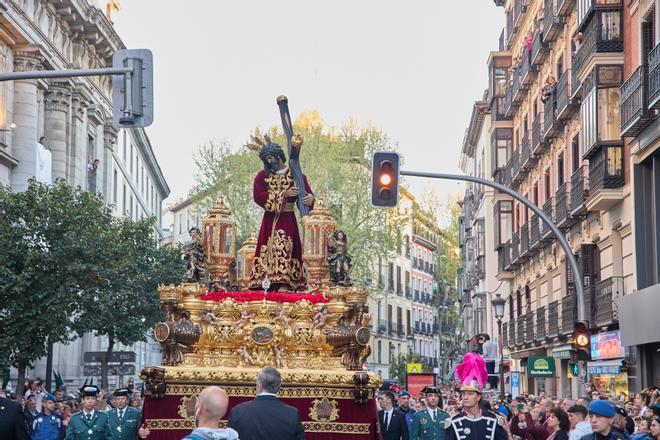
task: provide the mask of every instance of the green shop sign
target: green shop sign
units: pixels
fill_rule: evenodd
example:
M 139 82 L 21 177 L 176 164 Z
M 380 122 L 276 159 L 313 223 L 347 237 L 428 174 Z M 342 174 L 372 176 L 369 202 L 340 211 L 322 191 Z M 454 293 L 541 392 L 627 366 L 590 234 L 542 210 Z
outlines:
M 546 378 L 550 378 L 554 377 L 555 369 L 555 363 L 553 357 L 546 356 L 544 357 L 529 357 L 527 365 L 528 365 L 528 377 Z

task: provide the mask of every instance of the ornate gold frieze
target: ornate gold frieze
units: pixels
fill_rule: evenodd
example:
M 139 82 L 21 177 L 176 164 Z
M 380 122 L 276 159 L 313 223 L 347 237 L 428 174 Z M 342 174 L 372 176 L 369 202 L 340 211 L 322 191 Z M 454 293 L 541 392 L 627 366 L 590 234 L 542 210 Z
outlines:
M 370 434 L 371 428 L 371 424 L 367 423 L 351 423 L 329 422 L 305 421 L 302 423 L 307 433 L 313 432 L 318 433 L 341 433 L 345 434 L 349 433 L 358 434 Z M 195 428 L 195 424 L 194 419 L 146 419 L 147 428 L 153 431 L 162 430 L 191 430 Z M 222 420 L 219 424 L 219 428 L 224 428 L 228 425 L 226 420 Z
M 350 400 L 354 398 L 353 391 L 351 388 L 306 387 L 286 387 L 279 390 L 278 397 L 288 399 L 314 399 L 325 398 L 341 400 Z M 187 396 L 188 400 L 194 396 L 198 396 L 207 385 L 177 385 L 167 385 L 166 395 Z M 227 393 L 229 397 L 243 397 L 254 398 L 256 395 L 255 386 L 240 386 L 222 385 L 222 387 Z M 373 398 L 374 390 L 369 390 L 370 394 Z
M 322 422 L 333 422 L 339 418 L 339 409 L 337 401 L 324 397 L 321 399 L 315 399 L 312 403 L 309 410 L 309 416 L 311 420 Z

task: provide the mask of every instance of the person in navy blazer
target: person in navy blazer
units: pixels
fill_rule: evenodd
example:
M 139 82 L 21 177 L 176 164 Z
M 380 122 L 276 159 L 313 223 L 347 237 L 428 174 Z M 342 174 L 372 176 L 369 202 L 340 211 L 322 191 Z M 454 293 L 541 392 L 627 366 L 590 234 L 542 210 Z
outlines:
M 0 438 L 4 440 L 28 440 L 29 438 L 27 423 L 21 405 L 0 395 Z
M 305 440 L 304 428 L 300 420 L 299 414 L 297 409 L 282 402 L 278 399 L 277 394 L 281 386 L 281 375 L 277 369 L 266 366 L 258 373 L 256 383 L 256 398 L 251 401 L 242 403 L 232 408 L 227 425 L 237 431 L 241 440 Z
M 409 437 L 408 428 L 404 413 L 395 408 L 394 407 L 395 400 L 394 395 L 391 391 L 385 391 L 381 393 L 379 400 L 382 408 L 378 413 L 380 428 L 382 436 L 382 440 L 408 440 Z

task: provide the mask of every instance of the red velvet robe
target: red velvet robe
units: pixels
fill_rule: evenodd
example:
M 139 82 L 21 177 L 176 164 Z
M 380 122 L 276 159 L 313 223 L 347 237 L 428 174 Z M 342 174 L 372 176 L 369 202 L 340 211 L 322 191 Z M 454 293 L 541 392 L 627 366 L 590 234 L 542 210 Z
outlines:
M 268 174 L 262 169 L 255 177 L 253 187 L 253 197 L 256 203 L 264 209 L 264 213 L 258 239 L 249 288 L 253 290 L 261 289 L 265 276 L 269 279 L 271 286 L 269 290 L 285 287 L 291 290 L 303 290 L 307 287 L 303 269 L 302 252 L 302 247 L 295 214 L 295 198 L 286 199 L 285 191 L 295 185 L 292 177 L 291 170 L 287 168 L 286 172 L 279 174 Z M 312 189 L 303 175 L 306 194 L 313 194 Z

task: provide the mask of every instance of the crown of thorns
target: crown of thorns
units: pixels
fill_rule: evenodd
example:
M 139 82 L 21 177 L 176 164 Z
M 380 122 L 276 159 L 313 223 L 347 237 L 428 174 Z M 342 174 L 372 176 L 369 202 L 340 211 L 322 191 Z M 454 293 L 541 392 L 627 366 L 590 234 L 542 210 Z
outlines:
M 262 135 L 264 136 L 252 135 L 250 136 L 250 140 L 244 145 L 249 149 L 258 152 L 260 152 L 263 148 L 273 144 L 272 138 L 266 134 Z

